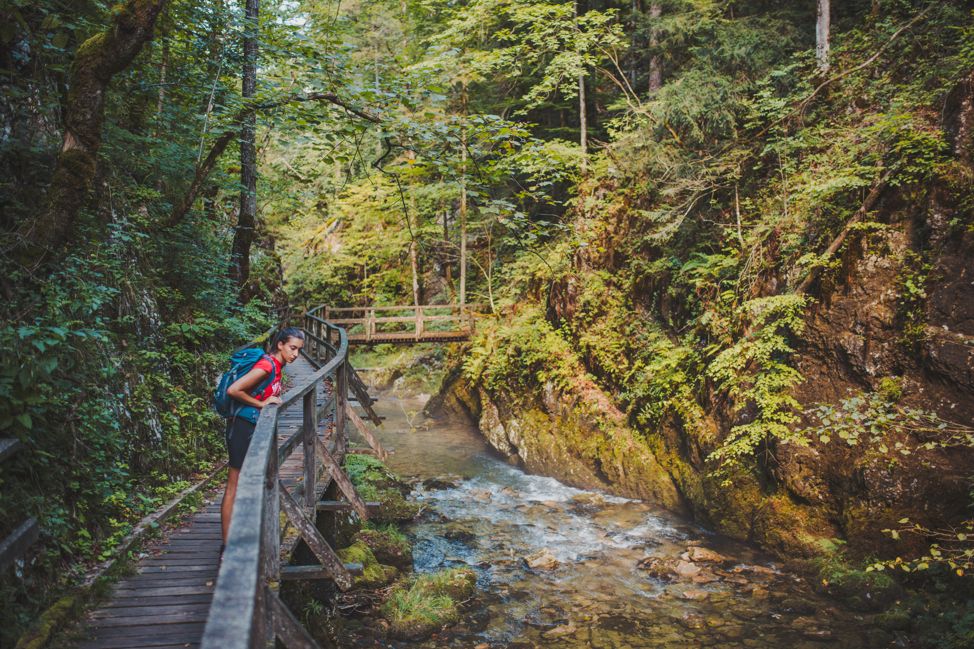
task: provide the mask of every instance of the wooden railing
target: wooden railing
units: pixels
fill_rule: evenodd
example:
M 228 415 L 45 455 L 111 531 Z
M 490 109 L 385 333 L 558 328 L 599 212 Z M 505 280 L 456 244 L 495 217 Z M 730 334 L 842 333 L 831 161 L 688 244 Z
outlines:
M 474 305 L 422 305 L 414 306 L 320 307 L 323 317 L 334 324 L 347 329 L 350 342 L 376 343 L 381 342 L 412 342 L 458 340 L 467 339 L 474 329 Z
M 28 517 L 0 542 L 0 570 L 4 570 L 17 559 L 23 555 L 39 536 L 39 524 L 36 518 Z M 25 446 L 16 438 L 0 438 L 0 463 L 11 457 L 21 450 Z
M 362 567 L 343 563 L 315 526 L 316 511 L 334 509 L 336 504 L 353 510 L 363 519 L 369 518 L 368 506 L 361 499 L 340 466 L 348 449 L 347 423 L 351 421 L 374 447 L 375 454 L 382 457 L 386 454 L 350 405 L 349 389 L 358 379 L 348 360 L 349 345 L 345 331 L 317 316 L 317 309 L 304 315 L 306 344 L 302 352 L 318 369 L 304 384 L 293 387 L 283 396 L 281 405 L 271 405 L 262 409 L 240 474 L 228 538 L 202 642 L 203 649 L 244 649 L 273 646 L 277 639 L 290 649 L 318 646 L 277 595 L 281 579 L 330 579 L 343 591 L 352 585 L 351 573 Z M 320 563 L 316 566 L 281 566 L 281 510 Z M 303 480 L 293 494 L 280 479 L 279 468 L 298 446 L 303 446 Z M 278 429 L 282 413 L 300 403 L 303 408 L 303 423 L 296 432 L 278 446 Z M 333 483 L 347 501 L 319 503 L 319 496 Z M 354 385 L 351 389 L 369 417 L 380 422 L 371 407 L 371 400 Z M 330 416 L 334 418 L 333 432 L 324 442 L 318 435 L 319 419 Z M 319 391 L 325 396 L 322 405 L 318 403 Z

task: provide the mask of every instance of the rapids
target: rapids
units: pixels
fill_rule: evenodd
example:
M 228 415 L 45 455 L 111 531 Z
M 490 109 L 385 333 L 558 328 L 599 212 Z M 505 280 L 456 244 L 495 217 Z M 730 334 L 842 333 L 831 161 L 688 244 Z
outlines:
M 376 409 L 387 418 L 379 433 L 382 443 L 395 451 L 387 462 L 392 470 L 416 484 L 413 497 L 425 507 L 418 520 L 404 530 L 414 543 L 414 568 L 420 573 L 466 564 L 478 572 L 480 594 L 465 607 L 465 619 L 457 626 L 422 642 L 400 642 L 370 637 L 367 619 L 347 625 L 356 647 L 444 647 L 471 649 L 540 647 L 618 649 L 693 647 L 702 646 L 807 649 L 822 647 L 851 648 L 889 646 L 891 636 L 869 625 L 867 616 L 847 611 L 811 591 L 805 582 L 754 549 L 722 537 L 646 503 L 568 486 L 551 478 L 528 474 L 496 457 L 470 422 L 425 418 L 421 413 L 426 397 L 390 390 L 381 395 Z

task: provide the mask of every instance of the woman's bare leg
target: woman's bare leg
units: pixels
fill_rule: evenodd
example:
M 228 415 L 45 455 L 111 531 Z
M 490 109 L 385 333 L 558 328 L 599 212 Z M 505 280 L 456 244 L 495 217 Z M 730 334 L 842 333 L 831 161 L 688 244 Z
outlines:
M 228 478 L 225 493 L 222 501 L 221 508 L 222 537 L 225 545 L 227 540 L 229 528 L 232 516 L 234 502 L 240 470 L 233 468 L 228 468 Z

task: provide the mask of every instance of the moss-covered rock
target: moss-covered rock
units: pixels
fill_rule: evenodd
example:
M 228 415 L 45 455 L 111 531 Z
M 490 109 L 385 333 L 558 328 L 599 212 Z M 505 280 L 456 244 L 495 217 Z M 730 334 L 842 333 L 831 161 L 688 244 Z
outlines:
M 384 565 L 379 562 L 369 547 L 364 543 L 360 541 L 338 551 L 339 558 L 345 563 L 357 563 L 362 565 L 363 571 L 361 575 L 357 575 L 354 580 L 354 586 L 362 588 L 376 588 L 384 586 L 392 582 L 398 574 L 398 570 L 393 566 Z
M 381 529 L 375 528 L 366 528 L 361 530 L 355 535 L 354 540 L 363 543 L 370 548 L 378 561 L 383 564 L 394 566 L 400 570 L 407 571 L 412 569 L 412 548 L 407 538 L 395 528 L 389 526 Z
M 381 610 L 381 615 L 389 622 L 389 634 L 398 639 L 419 640 L 444 627 L 456 623 L 459 619 L 458 603 L 468 599 L 472 596 L 476 583 L 476 575 L 472 570 L 465 568 L 455 568 L 436 573 L 423 575 L 402 582 L 393 590 Z
M 410 487 L 394 476 L 381 461 L 369 455 L 351 454 L 346 457 L 345 469 L 360 496 L 365 500 L 379 502 L 381 506 L 371 514 L 371 521 L 378 523 L 392 523 L 412 520 L 419 512 L 419 505 L 408 501 L 405 496 L 410 492 Z
M 884 611 L 904 592 L 899 584 L 886 572 L 857 570 L 846 566 L 831 564 L 821 570 L 821 587 L 826 594 L 842 601 L 852 609 L 862 611 Z

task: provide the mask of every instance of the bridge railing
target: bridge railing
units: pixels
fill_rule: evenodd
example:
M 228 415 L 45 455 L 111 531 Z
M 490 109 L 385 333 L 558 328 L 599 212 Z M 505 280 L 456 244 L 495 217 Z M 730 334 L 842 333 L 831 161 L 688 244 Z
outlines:
M 351 586 L 350 571 L 356 567 L 344 565 L 314 526 L 318 495 L 333 481 L 344 494 L 350 505 L 362 518 L 368 518 L 366 507 L 339 466 L 347 449 L 347 425 L 349 408 L 349 374 L 354 372 L 348 361 L 348 339 L 344 330 L 310 313 L 306 315 L 306 356 L 320 367 L 304 384 L 293 387 L 283 396 L 281 404 L 262 408 L 239 478 L 229 534 L 202 642 L 203 649 L 247 649 L 272 646 L 277 638 L 290 648 L 318 646 L 278 597 L 278 583 L 292 571 L 300 578 L 330 578 L 343 590 Z M 289 522 L 297 529 L 321 565 L 281 568 L 281 509 Z M 279 468 L 300 444 L 303 448 L 303 481 L 292 492 L 280 479 Z M 304 420 L 298 430 L 278 444 L 278 431 L 282 413 L 301 403 Z M 334 429 L 326 444 L 317 436 L 319 418 L 334 412 Z M 322 469 L 327 472 L 324 480 L 318 481 Z M 319 405 L 319 390 L 324 396 L 324 403 Z
M 475 305 L 420 305 L 418 306 L 379 306 L 357 307 L 322 307 L 322 314 L 324 319 L 348 330 L 349 335 L 353 340 L 378 341 L 391 337 L 413 338 L 418 341 L 427 338 L 435 338 L 439 335 L 451 335 L 455 336 L 468 335 L 473 331 Z

